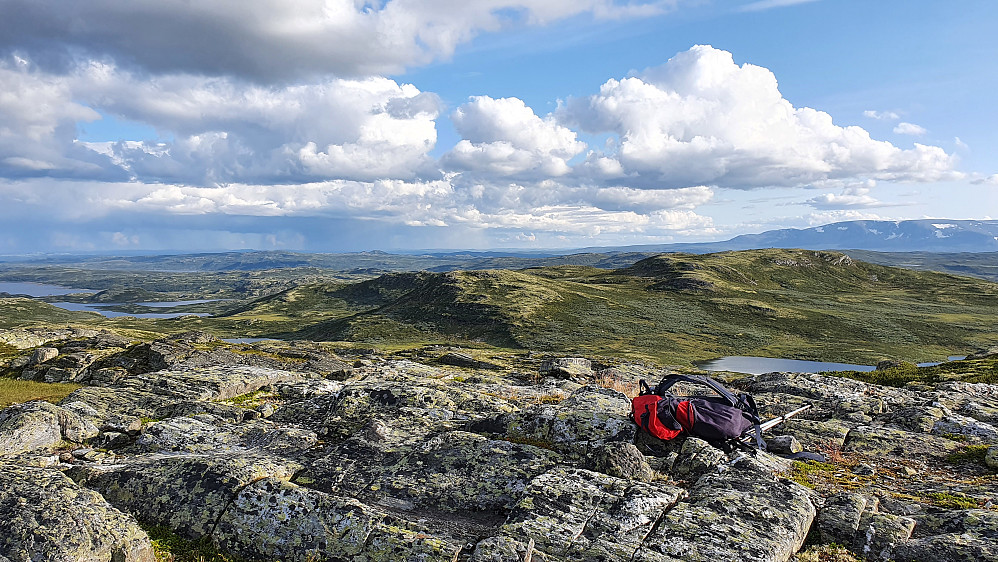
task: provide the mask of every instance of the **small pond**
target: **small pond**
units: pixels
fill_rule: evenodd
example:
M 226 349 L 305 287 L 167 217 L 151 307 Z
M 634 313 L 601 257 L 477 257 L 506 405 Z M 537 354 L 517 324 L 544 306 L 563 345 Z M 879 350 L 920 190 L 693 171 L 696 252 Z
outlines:
M 697 364 L 699 368 L 709 371 L 726 371 L 756 375 L 773 372 L 791 372 L 814 373 L 833 371 L 853 370 L 860 371 L 871 371 L 876 368 L 872 366 L 843 363 L 824 362 L 744 356 L 727 356 Z
M 275 338 L 246 337 L 242 338 L 223 338 L 222 341 L 229 343 L 238 344 L 253 343 L 261 341 L 276 341 Z
M 696 364 L 699 368 L 709 371 L 725 371 L 755 375 L 773 372 L 787 372 L 814 373 L 849 370 L 866 372 L 875 370 L 875 366 L 830 362 L 824 362 L 745 356 L 727 356 Z M 918 363 L 919 367 L 938 365 L 939 362 Z M 965 356 L 948 356 L 949 361 L 965 359 Z

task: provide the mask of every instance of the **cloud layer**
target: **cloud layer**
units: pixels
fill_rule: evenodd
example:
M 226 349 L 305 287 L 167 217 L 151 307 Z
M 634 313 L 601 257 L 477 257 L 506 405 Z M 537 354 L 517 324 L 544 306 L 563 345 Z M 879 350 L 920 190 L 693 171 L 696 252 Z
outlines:
M 399 72 L 412 65 L 423 64 L 452 55 L 457 47 L 481 33 L 496 31 L 512 25 L 542 25 L 586 13 L 599 20 L 653 15 L 671 8 L 675 1 L 551 0 L 477 0 L 473 2 L 446 0 L 295 0 L 292 9 L 285 0 L 154 0 L 66 2 L 59 0 L 4 0 L 0 5 L 0 50 L 29 49 L 54 68 L 80 56 L 102 58 L 108 55 L 124 66 L 140 68 L 151 73 L 184 73 L 237 76 L 263 82 L 316 77 L 325 75 L 358 76 Z
M 290 224 L 348 224 L 359 232 L 373 224 L 426 232 L 449 228 L 459 240 L 560 245 L 559 241 L 614 236 L 653 241 L 678 234 L 715 232 L 714 220 L 704 211 L 722 190 L 843 188 L 840 194 L 801 192 L 799 203 L 830 213 L 883 206 L 873 193 L 878 182 L 929 182 L 960 177 L 954 157 L 941 148 L 916 143 L 908 150 L 873 138 L 864 128 L 837 126 L 828 113 L 794 105 L 782 96 L 774 73 L 756 65 L 735 63 L 731 53 L 701 45 L 680 53 L 662 65 L 593 85 L 593 94 L 561 101 L 555 111 L 543 116 L 516 97 L 475 96 L 451 110 L 432 92 L 379 74 L 445 57 L 476 35 L 510 25 L 541 25 L 571 17 L 622 18 L 667 10 L 674 2 L 579 2 L 396 0 L 390 2 L 306 1 L 289 11 L 284 2 L 97 2 L 88 8 L 49 0 L 0 0 L 6 17 L 0 27 L 0 145 L 0 214 L 12 223 L 49 220 L 62 224 L 131 223 L 134 229 L 101 229 L 104 242 L 124 247 L 146 244 L 145 226 L 178 220 L 194 231 L 215 219 L 226 233 L 239 232 L 242 224 L 280 224 L 282 245 L 305 244 Z M 143 124 L 157 137 L 83 141 L 80 128 L 107 118 Z M 461 139 L 452 146 L 438 146 L 438 125 L 448 118 Z M 900 122 L 898 134 L 925 134 L 919 126 Z M 868 118 L 898 120 L 896 113 L 870 111 Z M 759 2 L 760 9 L 797 2 Z

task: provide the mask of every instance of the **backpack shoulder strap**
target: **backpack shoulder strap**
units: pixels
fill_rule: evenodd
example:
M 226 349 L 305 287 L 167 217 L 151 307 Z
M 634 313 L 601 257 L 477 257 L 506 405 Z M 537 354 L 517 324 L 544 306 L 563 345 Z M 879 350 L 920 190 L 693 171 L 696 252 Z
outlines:
M 710 377 L 699 375 L 670 374 L 663 378 L 655 390 L 656 394 L 665 395 L 671 387 L 680 382 L 686 382 L 706 386 L 714 390 L 717 394 L 721 396 L 733 406 L 738 406 L 739 400 L 735 395 L 722 385 Z
M 654 390 L 650 387 L 644 379 L 640 379 L 638 385 L 639 383 L 639 396 L 643 395 L 654 394 Z

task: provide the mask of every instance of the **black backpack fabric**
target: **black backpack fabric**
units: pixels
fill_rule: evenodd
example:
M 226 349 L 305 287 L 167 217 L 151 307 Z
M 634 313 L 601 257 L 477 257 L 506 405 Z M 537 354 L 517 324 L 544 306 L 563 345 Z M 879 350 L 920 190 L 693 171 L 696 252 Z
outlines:
M 744 445 L 745 437 L 758 449 L 765 449 L 766 445 L 762 438 L 757 408 L 752 396 L 744 393 L 735 394 L 714 379 L 701 375 L 670 374 L 652 389 L 643 379 L 639 383 L 639 396 L 632 400 L 632 416 L 641 428 L 657 438 L 666 440 L 685 435 L 695 436 L 726 449 Z M 676 387 L 680 385 L 694 389 L 691 393 L 676 394 Z M 656 412 L 657 419 L 649 419 L 652 411 Z

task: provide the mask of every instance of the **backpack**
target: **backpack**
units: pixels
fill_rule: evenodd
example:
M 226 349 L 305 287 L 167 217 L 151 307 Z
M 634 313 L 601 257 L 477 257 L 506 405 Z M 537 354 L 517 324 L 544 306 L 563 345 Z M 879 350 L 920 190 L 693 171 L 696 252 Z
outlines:
M 752 396 L 744 393 L 735 394 L 710 377 L 699 375 L 669 374 L 654 388 L 650 388 L 644 380 L 639 381 L 639 395 L 633 399 L 631 416 L 640 429 L 661 440 L 671 440 L 684 434 L 698 437 L 726 449 L 744 445 L 743 436 L 749 435 L 754 438 L 756 449 L 765 450 L 766 444 L 762 439 L 758 410 Z M 697 394 L 679 396 L 670 391 L 680 382 L 698 388 Z

